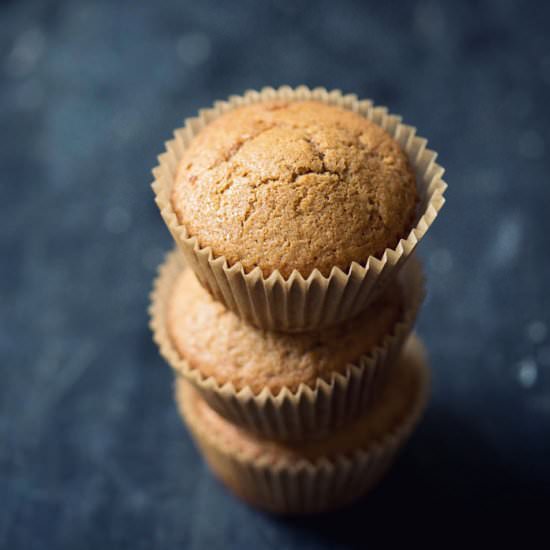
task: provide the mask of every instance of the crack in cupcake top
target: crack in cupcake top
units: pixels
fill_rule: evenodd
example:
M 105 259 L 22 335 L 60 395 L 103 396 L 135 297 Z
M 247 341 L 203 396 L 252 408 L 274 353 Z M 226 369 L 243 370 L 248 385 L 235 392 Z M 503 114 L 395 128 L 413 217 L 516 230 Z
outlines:
M 295 269 L 306 277 L 316 268 L 327 276 L 335 265 L 346 271 L 354 260 L 364 264 L 369 256 L 381 256 L 385 249 L 395 247 L 400 238 L 406 237 L 414 221 L 417 193 L 414 174 L 404 153 L 394 139 L 380 127 L 357 113 L 315 101 L 287 102 L 276 101 L 256 104 L 235 109 L 217 118 L 198 133 L 182 156 L 173 189 L 172 202 L 179 220 L 203 247 L 210 246 L 216 256 L 225 256 L 230 265 L 240 261 L 247 272 L 259 266 L 266 277 L 277 269 L 287 278 Z

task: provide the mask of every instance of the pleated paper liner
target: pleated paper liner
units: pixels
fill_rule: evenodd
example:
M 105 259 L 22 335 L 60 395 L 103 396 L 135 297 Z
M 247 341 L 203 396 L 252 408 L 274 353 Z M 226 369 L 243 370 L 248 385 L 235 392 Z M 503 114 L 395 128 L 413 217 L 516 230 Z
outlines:
M 366 430 L 357 439 L 353 439 L 353 448 L 342 446 L 342 433 L 328 437 L 337 439 L 316 450 L 302 451 L 301 447 L 276 444 L 255 437 L 235 427 L 206 409 L 206 405 L 188 383 L 181 381 L 177 383 L 177 399 L 180 410 L 210 468 L 231 490 L 247 502 L 265 510 L 290 515 L 323 512 L 349 503 L 364 495 L 381 478 L 391 465 L 397 451 L 403 446 L 419 419 L 427 401 L 429 376 L 424 349 L 418 338 L 411 337 L 403 352 L 400 368 L 409 369 L 411 395 L 407 396 L 408 404 L 400 404 L 402 410 L 397 417 L 393 417 L 389 426 L 374 432 Z M 349 427 L 350 435 L 360 433 Z M 330 454 L 322 454 L 323 449 L 330 449 Z M 368 417 L 357 422 L 370 422 Z M 402 392 L 395 391 L 402 398 Z
M 351 364 L 341 373 L 333 373 L 330 379 L 319 378 L 314 387 L 302 383 L 295 392 L 285 387 L 276 396 L 267 388 L 257 395 L 248 386 L 238 390 L 230 383 L 221 385 L 212 377 L 204 377 L 198 369 L 192 368 L 179 354 L 173 345 L 166 327 L 166 307 L 171 295 L 173 284 L 183 268 L 183 260 L 178 251 L 173 251 L 161 267 L 152 293 L 150 312 L 153 335 L 162 355 L 177 373 L 189 381 L 214 410 L 235 424 L 265 437 L 282 440 L 299 440 L 304 438 L 321 437 L 331 429 L 342 425 L 368 409 L 391 371 L 404 343 L 412 328 L 424 296 L 424 277 L 419 262 L 413 258 L 398 275 L 405 301 L 402 317 L 380 344 L 369 353 L 357 358 L 356 364 Z
M 387 113 L 387 108 L 374 106 L 370 100 L 360 100 L 353 94 L 344 95 L 338 90 L 328 91 L 323 88 L 309 89 L 303 85 L 295 89 L 285 86 L 278 89 L 265 88 L 260 91 L 248 91 L 242 96 L 232 96 L 226 101 L 217 101 L 212 108 L 201 110 L 198 116 L 185 120 L 185 126 L 175 131 L 173 140 L 166 143 L 166 152 L 159 156 L 159 164 L 153 171 L 155 180 L 152 186 L 163 218 L 190 267 L 194 270 L 202 284 L 219 300 L 236 313 L 252 323 L 265 329 L 291 332 L 311 330 L 333 325 L 357 315 L 374 296 L 376 292 L 407 260 L 438 214 L 444 203 L 443 195 L 447 185 L 442 179 L 444 169 L 435 162 L 436 153 L 426 148 L 427 141 L 415 135 L 417 129 L 401 123 L 401 117 Z M 354 261 L 347 272 L 335 266 L 328 277 L 315 270 L 306 278 L 295 270 L 286 280 L 277 270 L 265 278 L 258 267 L 247 274 L 240 261 L 230 266 L 224 256 L 215 256 L 210 247 L 202 247 L 196 238 L 188 234 L 186 228 L 179 222 L 171 202 L 171 196 L 179 161 L 190 140 L 208 123 L 222 114 L 239 106 L 274 99 L 293 101 L 313 99 L 355 111 L 370 119 L 388 131 L 401 145 L 416 173 L 420 202 L 418 206 L 416 224 L 409 234 L 399 241 L 395 249 L 387 249 L 381 258 L 370 257 L 364 266 Z

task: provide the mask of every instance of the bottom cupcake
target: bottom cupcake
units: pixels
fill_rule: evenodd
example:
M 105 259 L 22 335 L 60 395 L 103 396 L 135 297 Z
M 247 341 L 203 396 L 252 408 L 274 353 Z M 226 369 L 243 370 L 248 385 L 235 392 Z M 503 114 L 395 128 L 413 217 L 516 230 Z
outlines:
M 427 399 L 429 375 L 424 348 L 416 336 L 411 336 L 408 341 L 387 385 L 368 414 L 324 439 L 287 444 L 264 440 L 230 423 L 210 408 L 188 382 L 180 378 L 176 384 L 176 397 L 179 409 L 211 469 L 230 489 L 244 500 L 258 507 L 272 512 L 291 515 L 317 513 L 343 506 L 364 495 L 383 475 L 391 464 L 396 453 L 404 444 L 420 417 Z

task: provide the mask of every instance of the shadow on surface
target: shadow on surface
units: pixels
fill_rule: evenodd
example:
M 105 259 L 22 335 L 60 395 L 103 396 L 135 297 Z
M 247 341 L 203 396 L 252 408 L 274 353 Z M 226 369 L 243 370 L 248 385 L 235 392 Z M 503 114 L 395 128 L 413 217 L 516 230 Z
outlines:
M 499 457 L 477 433 L 461 419 L 442 411 L 432 410 L 430 416 L 421 427 L 388 476 L 372 493 L 353 505 L 331 513 L 308 517 L 276 520 L 281 527 L 295 531 L 300 538 L 310 538 L 344 548 L 364 548 L 367 543 L 409 540 L 414 533 L 420 533 L 424 542 L 441 541 L 439 528 L 460 537 L 478 536 L 481 532 L 490 533 L 493 540 L 509 535 L 507 528 L 521 529 L 526 536 L 535 534 L 537 515 L 541 514 L 550 500 L 550 488 L 543 483 L 537 484 L 526 471 L 512 468 L 504 463 L 505 457 Z

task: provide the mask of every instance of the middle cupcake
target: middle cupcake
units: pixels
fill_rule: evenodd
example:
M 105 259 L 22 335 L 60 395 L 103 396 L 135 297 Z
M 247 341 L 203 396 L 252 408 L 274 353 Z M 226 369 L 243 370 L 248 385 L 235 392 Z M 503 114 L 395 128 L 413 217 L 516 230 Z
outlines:
M 175 370 L 191 382 L 213 409 L 229 420 L 264 437 L 285 440 L 319 437 L 363 412 L 376 395 L 412 327 L 424 295 L 423 276 L 419 264 L 413 260 L 406 265 L 399 277 L 359 316 L 335 327 L 309 333 L 293 334 L 267 332 L 248 324 L 211 297 L 198 282 L 191 271 L 183 269 L 179 253 L 172 253 L 161 269 L 152 298 L 152 329 L 162 354 Z

